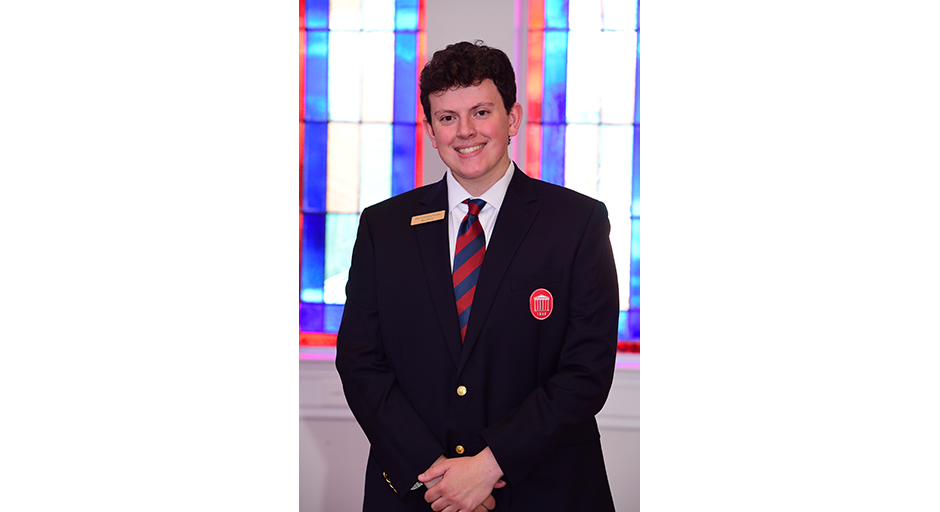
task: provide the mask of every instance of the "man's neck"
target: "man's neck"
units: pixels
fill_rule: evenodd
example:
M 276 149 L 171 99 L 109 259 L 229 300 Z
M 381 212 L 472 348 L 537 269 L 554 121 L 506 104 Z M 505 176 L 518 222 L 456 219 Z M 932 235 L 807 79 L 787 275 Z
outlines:
M 489 190 L 492 186 L 505 176 L 505 173 L 493 174 L 486 177 L 486 181 L 465 180 L 457 176 L 454 172 L 448 171 L 455 180 L 473 197 L 479 197 Z M 505 162 L 500 162 L 498 168 L 503 169 L 509 169 L 505 172 L 511 172 L 512 168 L 511 164 L 511 160 L 507 158 Z

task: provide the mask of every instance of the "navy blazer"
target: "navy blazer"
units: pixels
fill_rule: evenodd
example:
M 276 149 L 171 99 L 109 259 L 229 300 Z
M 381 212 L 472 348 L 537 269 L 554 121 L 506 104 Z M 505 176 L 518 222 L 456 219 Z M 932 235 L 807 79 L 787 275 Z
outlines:
M 420 475 L 443 453 L 447 458 L 476 455 L 488 445 L 505 474 L 506 488 L 494 490 L 498 510 L 527 511 L 614 510 L 594 417 L 606 401 L 612 381 L 616 355 L 619 304 L 617 278 L 609 236 L 610 227 L 605 204 L 568 189 L 531 178 L 515 167 L 482 263 L 465 340 L 461 342 L 451 274 L 447 220 L 448 200 L 446 180 L 412 190 L 363 210 L 346 288 L 347 300 L 337 340 L 336 367 L 342 379 L 346 400 L 371 444 L 365 484 L 364 511 L 431 510 L 423 498 L 425 487 L 410 491 Z M 530 307 L 530 297 L 540 287 L 550 291 L 554 304 L 549 318 L 537 320 Z M 444 211 L 443 219 L 412 225 L 412 217 Z

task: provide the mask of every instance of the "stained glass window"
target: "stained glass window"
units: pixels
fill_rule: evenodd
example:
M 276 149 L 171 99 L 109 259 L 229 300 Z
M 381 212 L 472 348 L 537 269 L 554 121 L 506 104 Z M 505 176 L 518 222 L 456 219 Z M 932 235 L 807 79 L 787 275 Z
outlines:
M 621 350 L 639 352 L 640 308 L 639 238 L 640 216 L 639 183 L 639 3 L 635 0 L 589 0 L 574 2 L 563 0 L 533 0 L 529 2 L 526 104 L 528 116 L 526 128 L 525 172 L 531 176 L 564 186 L 604 201 L 608 209 L 611 223 L 611 240 L 620 277 L 621 308 L 618 338 Z
M 345 285 L 358 223 L 358 215 L 367 207 L 423 183 L 423 134 L 417 88 L 418 64 L 425 62 L 424 0 L 308 0 L 300 2 L 300 134 L 300 317 L 301 345 L 333 345 L 345 302 Z
M 417 84 L 418 74 L 426 59 L 425 0 L 301 0 L 300 173 L 300 325 L 302 345 L 333 345 L 342 315 L 345 285 L 360 212 L 366 207 L 423 183 L 423 134 Z M 610 214 L 612 243 L 620 276 L 621 308 L 618 338 L 621 350 L 639 352 L 640 310 L 639 236 L 640 218 L 639 181 L 639 3 L 635 0 L 530 0 L 528 18 L 526 70 L 525 104 L 527 116 L 524 170 L 532 177 L 559 184 L 605 201 Z

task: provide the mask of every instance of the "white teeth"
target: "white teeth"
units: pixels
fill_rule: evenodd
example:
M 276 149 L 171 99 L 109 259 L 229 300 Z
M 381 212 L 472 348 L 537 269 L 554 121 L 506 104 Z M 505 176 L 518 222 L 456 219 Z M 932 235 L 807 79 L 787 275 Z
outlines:
M 479 145 L 467 148 L 458 149 L 456 150 L 462 154 L 468 154 L 473 152 L 483 147 L 486 144 L 481 144 Z

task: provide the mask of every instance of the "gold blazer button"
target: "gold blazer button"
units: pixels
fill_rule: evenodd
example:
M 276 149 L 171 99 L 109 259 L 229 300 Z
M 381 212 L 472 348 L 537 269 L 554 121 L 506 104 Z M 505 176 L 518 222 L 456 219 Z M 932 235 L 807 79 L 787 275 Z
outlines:
M 465 396 L 467 392 L 467 388 L 464 386 L 462 385 L 457 388 L 457 394 L 460 396 Z
M 465 451 L 464 447 L 461 445 L 457 445 L 455 449 L 455 450 L 458 455 L 462 455 Z

